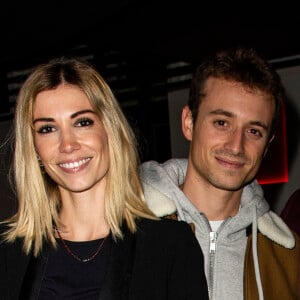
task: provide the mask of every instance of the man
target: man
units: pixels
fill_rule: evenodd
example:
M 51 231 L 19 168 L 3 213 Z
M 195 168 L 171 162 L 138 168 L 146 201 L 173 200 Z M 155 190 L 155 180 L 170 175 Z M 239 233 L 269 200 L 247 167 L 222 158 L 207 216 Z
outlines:
M 153 161 L 145 162 L 141 167 L 141 173 L 148 206 L 160 217 L 175 217 L 191 224 L 205 256 L 205 271 L 209 287 L 210 299 L 218 300 L 263 299 L 298 299 L 299 239 L 275 213 L 271 211 L 267 202 L 264 198 L 262 189 L 255 179 L 258 170 L 272 140 L 285 94 L 280 78 L 272 66 L 252 49 L 237 48 L 219 52 L 208 58 L 197 68 L 192 80 L 188 104 L 182 109 L 182 130 L 185 137 L 190 142 L 189 159 L 172 159 L 162 164 Z

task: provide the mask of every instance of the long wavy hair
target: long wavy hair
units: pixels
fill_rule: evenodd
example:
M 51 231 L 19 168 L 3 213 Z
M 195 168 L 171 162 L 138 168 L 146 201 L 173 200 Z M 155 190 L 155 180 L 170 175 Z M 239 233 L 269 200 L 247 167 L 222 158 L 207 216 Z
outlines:
M 56 246 L 53 226 L 59 224 L 59 213 L 61 205 L 61 199 L 57 185 L 40 167 L 34 144 L 33 125 L 33 108 L 36 97 L 40 92 L 54 89 L 62 83 L 79 87 L 87 96 L 92 107 L 102 122 L 108 137 L 110 166 L 107 176 L 107 181 L 105 195 L 105 215 L 111 230 L 112 235 L 115 239 L 123 237 L 122 225 L 125 220 L 130 232 L 136 232 L 136 218 L 143 217 L 154 219 L 156 218 L 146 205 L 138 172 L 139 158 L 135 136 L 114 95 L 109 86 L 93 66 L 86 61 L 76 58 L 62 58 L 53 59 L 45 64 L 37 66 L 27 78 L 21 88 L 17 99 L 14 123 L 14 144 L 13 181 L 18 201 L 18 209 L 15 215 L 4 222 L 9 222 L 9 227 L 5 235 L 6 241 L 13 241 L 17 238 L 23 238 L 25 252 L 29 253 L 33 248 L 34 256 L 39 253 L 45 240 Z

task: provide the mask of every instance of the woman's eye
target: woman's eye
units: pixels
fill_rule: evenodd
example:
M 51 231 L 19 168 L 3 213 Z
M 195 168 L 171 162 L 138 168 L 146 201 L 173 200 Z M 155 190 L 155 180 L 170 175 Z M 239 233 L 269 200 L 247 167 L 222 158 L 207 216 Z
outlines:
M 95 123 L 94 122 L 94 121 L 88 118 L 82 118 L 84 119 L 80 119 L 76 121 L 75 126 L 80 127 L 89 126 Z
M 49 133 L 55 131 L 55 128 L 53 126 L 47 125 L 43 125 L 45 126 L 41 126 L 37 131 L 39 133 L 46 134 L 44 133 Z

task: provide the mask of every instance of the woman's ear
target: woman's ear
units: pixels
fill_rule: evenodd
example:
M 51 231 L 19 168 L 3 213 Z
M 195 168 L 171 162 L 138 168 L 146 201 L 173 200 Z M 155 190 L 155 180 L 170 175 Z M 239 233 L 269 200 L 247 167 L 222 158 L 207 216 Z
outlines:
M 188 141 L 190 141 L 192 140 L 193 130 L 193 120 L 192 113 L 188 106 L 189 105 L 185 105 L 182 111 L 182 130 L 183 134 Z

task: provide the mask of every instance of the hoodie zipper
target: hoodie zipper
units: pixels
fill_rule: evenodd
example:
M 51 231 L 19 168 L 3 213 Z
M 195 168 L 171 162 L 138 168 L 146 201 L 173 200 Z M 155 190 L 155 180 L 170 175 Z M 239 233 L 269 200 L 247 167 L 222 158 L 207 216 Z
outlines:
M 209 251 L 210 255 L 209 262 L 209 295 L 210 299 L 212 299 L 213 285 L 213 280 L 214 266 L 215 254 L 216 250 L 217 232 L 211 231 L 210 230 L 209 237 L 210 241 L 209 246 Z
M 223 221 L 222 223 L 219 227 L 217 231 L 212 231 L 212 229 L 208 220 L 206 219 L 209 229 L 209 261 L 208 280 L 209 299 L 213 299 L 214 276 L 214 274 L 215 256 L 217 249 L 217 240 L 219 232 L 220 232 L 225 225 L 231 219 L 230 217 Z
M 212 296 L 213 296 L 214 276 L 214 265 L 217 239 L 217 232 L 213 231 L 207 218 L 206 217 L 206 216 L 201 213 L 199 214 L 203 215 L 203 216 L 208 228 L 209 232 L 209 257 L 208 255 L 209 262 L 209 266 L 208 270 L 207 279 L 208 287 L 209 299 L 213 299 Z

